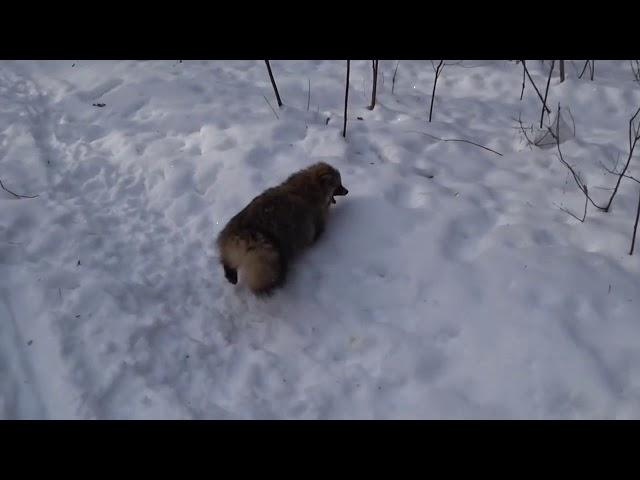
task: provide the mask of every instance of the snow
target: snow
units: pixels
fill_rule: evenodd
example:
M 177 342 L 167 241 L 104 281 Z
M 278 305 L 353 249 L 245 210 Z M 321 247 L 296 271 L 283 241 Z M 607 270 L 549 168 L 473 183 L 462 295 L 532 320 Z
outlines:
M 0 179 L 11 192 L 38 197 L 18 199 L 0 190 L 0 418 L 143 419 L 239 418 L 243 419 L 538 418 L 640 418 L 640 255 L 628 256 L 639 185 L 625 178 L 609 213 L 589 209 L 584 224 L 558 209 L 559 205 L 581 216 L 585 200 L 554 148 L 533 148 L 524 143 L 517 119 L 529 126 L 539 124 L 540 101 L 528 82 L 521 102 L 522 66 L 508 61 L 448 62 L 438 81 L 432 123 L 426 122 L 434 75 L 430 61 L 400 61 L 393 96 L 390 87 L 396 61 L 380 61 L 377 106 L 370 112 L 371 61 L 352 61 L 347 139 L 341 137 L 346 64 L 339 61 L 271 61 L 284 106 L 278 110 L 263 61 L 75 61 L 3 62 L 0 71 Z M 340 169 L 349 196 L 337 198 L 323 239 L 295 263 L 286 287 L 262 300 L 226 281 L 217 260 L 213 240 L 226 221 L 256 195 L 300 168 L 323 159 Z M 598 203 L 605 203 L 617 178 L 603 170 L 628 155 L 628 120 L 640 104 L 640 91 L 627 62 L 597 61 L 595 80 L 579 79 L 568 61 L 566 82 L 551 78 L 549 106 L 570 110 L 575 122 L 561 118 L 563 157 L 578 170 Z M 548 64 L 527 62 L 538 88 L 545 87 Z M 503 155 L 466 143 L 437 139 L 468 139 Z M 638 160 L 633 158 L 628 174 L 639 177 Z

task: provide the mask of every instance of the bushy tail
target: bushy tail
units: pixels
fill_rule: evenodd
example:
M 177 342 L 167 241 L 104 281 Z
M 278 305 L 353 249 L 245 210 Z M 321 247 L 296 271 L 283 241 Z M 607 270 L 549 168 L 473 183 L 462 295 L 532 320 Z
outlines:
M 225 276 L 230 283 L 236 284 L 238 280 L 237 270 L 239 269 L 243 280 L 255 295 L 268 295 L 275 289 L 283 285 L 286 275 L 286 263 L 279 250 L 275 244 L 263 235 L 253 232 L 247 232 L 230 236 L 223 236 L 218 242 L 222 264 L 225 272 Z

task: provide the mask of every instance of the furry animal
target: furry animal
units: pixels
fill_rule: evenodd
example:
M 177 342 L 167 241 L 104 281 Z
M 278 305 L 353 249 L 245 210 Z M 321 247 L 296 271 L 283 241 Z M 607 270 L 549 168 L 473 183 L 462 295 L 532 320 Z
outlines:
M 334 197 L 347 195 L 348 191 L 342 184 L 340 172 L 327 163 L 319 162 L 293 174 L 278 186 L 270 188 L 254 199 L 228 222 L 217 238 L 217 246 L 226 279 L 234 285 L 238 283 L 238 269 L 241 273 L 243 282 L 257 295 L 268 295 L 285 283 L 287 271 L 291 260 L 314 243 L 324 231 L 330 204 L 336 203 Z

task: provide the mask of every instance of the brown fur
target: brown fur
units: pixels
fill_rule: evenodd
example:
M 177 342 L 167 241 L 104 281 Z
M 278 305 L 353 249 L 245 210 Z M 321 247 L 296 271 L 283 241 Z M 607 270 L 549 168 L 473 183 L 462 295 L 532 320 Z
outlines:
M 255 294 L 268 294 L 285 282 L 288 265 L 292 259 L 315 242 L 324 231 L 330 204 L 335 203 L 334 196 L 345 195 L 349 192 L 342 186 L 340 173 L 333 167 L 325 163 L 321 162 L 295 173 L 277 187 L 270 188 L 252 200 L 245 208 L 232 218 L 218 236 L 217 244 L 226 278 L 233 284 L 237 283 L 239 269 L 245 282 Z

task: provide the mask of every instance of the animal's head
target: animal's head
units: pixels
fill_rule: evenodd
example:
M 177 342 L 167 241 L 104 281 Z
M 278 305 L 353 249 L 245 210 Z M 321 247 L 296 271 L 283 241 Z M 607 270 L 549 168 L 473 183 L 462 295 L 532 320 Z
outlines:
M 327 197 L 327 203 L 336 203 L 334 196 L 344 196 L 348 194 L 348 191 L 342 184 L 340 172 L 332 166 L 323 162 L 317 164 L 312 166 L 311 168 Z

